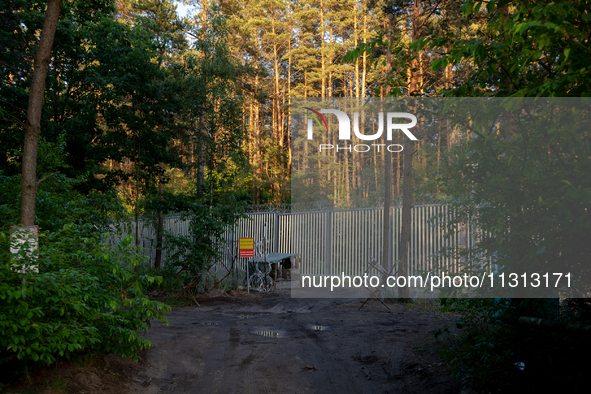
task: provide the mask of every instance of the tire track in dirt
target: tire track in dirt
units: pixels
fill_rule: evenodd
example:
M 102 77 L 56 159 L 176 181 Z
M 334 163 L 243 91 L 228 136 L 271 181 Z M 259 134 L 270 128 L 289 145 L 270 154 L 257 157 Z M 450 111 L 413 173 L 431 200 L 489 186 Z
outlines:
M 223 354 L 222 360 L 216 360 L 212 364 L 216 367 L 211 374 L 213 374 L 213 378 L 211 382 L 211 388 L 209 392 L 213 394 L 221 393 L 222 394 L 233 392 L 235 392 L 236 386 L 239 382 L 232 371 L 232 365 L 236 365 L 238 358 L 237 351 L 240 344 L 241 333 L 237 327 L 235 322 L 231 322 L 224 327 L 228 329 L 228 337 Z M 224 362 L 225 366 L 220 365 L 220 361 Z M 229 382 L 234 382 L 233 388 Z M 210 357 L 214 357 L 216 355 L 212 353 Z

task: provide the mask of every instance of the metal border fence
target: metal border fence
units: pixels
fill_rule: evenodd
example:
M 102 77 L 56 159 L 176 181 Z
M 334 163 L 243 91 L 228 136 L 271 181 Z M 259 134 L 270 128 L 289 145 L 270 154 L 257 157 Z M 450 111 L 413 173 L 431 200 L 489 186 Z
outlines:
M 369 261 L 373 258 L 380 263 L 382 255 L 383 208 L 357 208 L 344 210 L 329 210 L 302 212 L 287 212 L 283 209 L 273 211 L 248 213 L 247 218 L 241 219 L 224 234 L 225 245 L 220 262 L 227 266 L 234 259 L 236 269 L 244 270 L 247 258 L 238 258 L 238 237 L 252 237 L 256 241 L 267 240 L 269 252 L 300 254 L 302 275 L 329 275 L 334 274 L 361 275 L 367 270 Z M 426 204 L 413 206 L 411 220 L 412 226 L 408 262 L 409 274 L 440 268 L 450 272 L 458 272 L 464 262 L 437 254 L 442 247 L 472 248 L 477 236 L 467 224 L 449 238 L 439 222 L 432 220 L 437 215 L 450 215 L 450 207 L 438 204 Z M 154 226 L 145 220 L 140 220 L 139 231 L 140 246 L 151 263 L 154 259 L 156 250 L 156 235 Z M 401 227 L 401 207 L 392 207 L 390 211 L 390 232 L 389 237 L 393 260 L 399 260 L 398 249 Z M 165 230 L 178 235 L 188 235 L 188 221 L 183 221 L 178 217 L 167 217 L 164 224 Z M 135 235 L 134 222 L 121 234 L 111 233 L 107 243 L 115 244 L 124 236 Z M 166 264 L 166 250 L 163 250 L 163 264 Z M 392 271 L 396 267 L 386 267 Z

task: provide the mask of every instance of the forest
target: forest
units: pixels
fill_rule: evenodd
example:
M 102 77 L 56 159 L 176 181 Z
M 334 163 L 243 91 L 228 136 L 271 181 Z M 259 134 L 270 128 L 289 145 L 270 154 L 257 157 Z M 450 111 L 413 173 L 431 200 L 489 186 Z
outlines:
M 416 17 L 421 31 L 414 32 L 403 14 L 409 6 L 403 2 L 389 4 L 349 2 L 196 3 L 192 16 L 180 18 L 172 1 L 104 2 L 65 3 L 61 14 L 69 17 L 57 30 L 42 119 L 45 125 L 40 147 L 43 151 L 39 170 L 43 176 L 57 172 L 71 179 L 83 178 L 75 188 L 83 192 L 116 190 L 121 201 L 131 210 L 161 188 L 170 193 L 202 192 L 222 185 L 238 193 L 253 204 L 290 202 L 289 184 L 292 158 L 290 135 L 290 98 L 357 98 L 397 96 L 438 96 L 442 91 L 462 87 L 470 71 L 469 64 L 431 68 L 431 64 L 442 60 L 437 51 L 424 49 L 414 61 L 410 43 L 420 37 L 428 37 L 445 26 L 462 33 L 462 39 L 474 38 L 485 25 L 486 17 L 464 17 L 460 2 L 425 3 Z M 43 3 L 7 2 L 4 9 L 13 9 L 19 17 L 6 21 L 6 33 L 12 28 L 23 38 L 15 41 L 12 33 L 7 33 L 3 80 L 2 171 L 5 176 L 18 174 L 21 141 L 16 136 L 27 102 L 25 77 L 33 63 L 28 51 L 35 41 L 34 27 L 24 29 L 19 18 L 41 26 Z M 440 162 L 442 154 L 468 136 L 450 132 L 419 142 L 415 165 L 422 180 Z M 401 163 L 395 163 L 395 194 L 401 194 Z M 351 61 L 345 61 L 345 54 L 365 44 L 367 50 Z M 384 31 L 390 35 L 392 57 L 386 60 Z M 46 153 L 53 152 L 54 162 L 48 161 Z
M 334 190 L 328 194 L 335 206 L 352 206 L 351 196 L 360 200 L 376 197 L 376 190 L 401 201 L 404 193 L 416 199 L 444 201 L 459 212 L 447 222 L 449 234 L 468 216 L 475 214 L 490 236 L 470 251 L 441 251 L 491 257 L 507 267 L 562 267 L 578 274 L 581 292 L 558 300 L 519 298 L 441 299 L 441 307 L 463 314 L 464 341 L 455 342 L 441 357 L 458 379 L 489 384 L 505 364 L 527 358 L 539 368 L 536 379 L 552 370 L 538 360 L 554 356 L 563 362 L 555 371 L 568 377 L 573 392 L 582 390 L 582 371 L 571 364 L 577 350 L 590 348 L 591 309 L 588 300 L 591 244 L 591 138 L 589 98 L 591 94 L 591 8 L 588 1 L 470 0 L 1 0 L 0 13 L 0 305 L 0 363 L 21 374 L 37 362 L 44 365 L 97 350 L 133 357 L 151 344 L 139 334 L 155 318 L 165 321 L 169 306 L 149 298 L 146 290 L 161 286 L 167 262 L 158 253 L 151 267 L 140 269 L 139 239 L 126 238 L 114 249 L 100 240 L 112 224 L 151 218 L 156 223 L 159 251 L 168 239 L 189 256 L 170 263 L 203 265 L 217 253 L 214 239 L 248 210 L 292 203 L 292 183 L 314 162 L 314 177 Z M 530 127 L 485 130 L 486 119 L 473 119 L 468 126 L 443 122 L 415 141 L 395 136 L 405 152 L 391 155 L 344 156 L 337 166 L 335 152 L 315 156 L 297 149 L 301 100 L 366 103 L 377 100 L 438 100 L 445 103 L 466 98 L 532 100 L 563 100 L 549 122 Z M 28 282 L 11 264 L 11 225 L 39 227 L 39 257 L 20 251 L 18 264 L 31 265 Z M 182 214 L 191 219 L 190 237 L 174 239 L 163 234 L 163 220 L 169 214 Z M 527 327 L 520 317 L 540 318 L 537 324 L 560 328 Z M 536 347 L 542 340 L 556 346 Z M 376 179 L 370 188 L 361 180 Z M 379 181 L 388 168 L 388 182 Z

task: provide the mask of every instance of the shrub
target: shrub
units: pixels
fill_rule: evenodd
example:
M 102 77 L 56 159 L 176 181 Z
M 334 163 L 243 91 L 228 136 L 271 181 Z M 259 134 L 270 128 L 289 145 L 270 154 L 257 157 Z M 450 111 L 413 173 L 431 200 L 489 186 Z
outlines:
M 125 238 L 116 248 L 103 244 L 93 225 L 81 225 L 66 225 L 54 232 L 40 234 L 38 263 L 39 273 L 29 270 L 25 276 L 12 269 L 15 257 L 9 254 L 9 234 L 5 231 L 0 234 L 0 365 L 10 362 L 13 367 L 18 360 L 22 366 L 30 361 L 48 365 L 54 363 L 59 357 L 68 359 L 76 353 L 100 351 L 138 359 L 137 352 L 150 347 L 151 343 L 140 335 L 140 331 L 146 331 L 153 317 L 167 324 L 164 313 L 170 309 L 163 304 L 148 299 L 142 288 L 162 279 L 144 275 L 137 278 L 130 268 L 136 266 L 142 258 L 131 245 L 131 238 Z M 34 264 L 22 251 L 18 264 Z
M 91 223 L 96 231 L 106 231 L 113 222 L 119 222 L 125 219 L 127 214 L 115 191 L 103 193 L 96 191 L 92 191 L 85 195 L 75 189 L 84 182 L 84 176 L 76 179 L 66 177 L 60 173 L 48 178 L 39 185 L 37 195 L 35 224 L 39 225 L 41 230 L 56 231 L 60 229 L 65 225 L 72 223 L 76 224 Z M 0 229 L 8 230 L 9 226 L 19 222 L 20 202 L 20 176 L 4 176 L 0 171 Z
M 150 262 L 143 262 L 139 268 L 139 273 L 150 276 L 157 276 L 163 279 L 160 281 L 154 281 L 145 289 L 147 292 L 151 292 L 155 290 L 166 291 L 173 291 L 182 290 L 182 286 L 176 276 L 177 272 L 180 268 L 170 264 L 165 264 L 160 268 L 158 269 L 151 266 Z M 179 276 L 182 280 L 186 282 L 187 278 L 182 271 Z
M 534 326 L 518 323 L 518 316 L 536 316 L 535 310 L 541 318 L 549 303 L 542 299 L 448 299 L 443 302 L 443 308 L 461 314 L 456 326 L 463 329 L 459 336 L 447 336 L 440 349 L 440 354 L 455 378 L 471 384 L 475 390 L 486 392 L 495 392 L 548 391 L 551 386 L 570 393 L 588 392 L 587 375 L 587 365 L 578 361 L 585 358 L 591 349 L 591 340 L 586 329 L 579 330 L 558 326 L 552 327 Z M 560 311 L 561 320 L 568 320 L 570 314 L 578 314 L 573 320 L 578 323 L 582 322 L 581 315 L 589 316 L 589 304 L 581 300 L 573 306 L 573 300 L 566 300 Z M 446 331 L 444 328 L 434 331 L 435 338 Z
M 196 278 L 199 274 L 203 275 L 223 254 L 228 243 L 223 234 L 241 218 L 246 217 L 243 213 L 245 209 L 244 203 L 230 197 L 225 201 L 217 205 L 208 205 L 188 199 L 177 204 L 176 209 L 180 213 L 178 221 L 188 221 L 188 233 L 184 235 L 165 232 L 165 247 L 169 253 L 166 264 L 177 269 L 181 267 L 187 268 L 182 274 L 181 278 L 190 282 Z

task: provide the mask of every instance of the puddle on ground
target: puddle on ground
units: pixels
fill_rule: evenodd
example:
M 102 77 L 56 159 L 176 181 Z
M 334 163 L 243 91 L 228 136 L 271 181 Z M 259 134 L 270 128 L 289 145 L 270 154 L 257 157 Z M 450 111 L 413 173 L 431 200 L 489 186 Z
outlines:
M 172 377 L 171 374 L 167 373 L 164 377 L 160 379 L 159 389 L 162 391 L 167 391 L 168 388 L 166 386 L 169 384 Z
M 195 323 L 191 323 L 194 324 L 209 326 L 216 326 L 219 324 L 215 322 L 193 322 Z
M 286 335 L 280 332 L 271 330 L 255 330 L 254 333 L 261 336 L 272 338 L 284 338 L 285 336 Z
M 311 330 L 316 331 L 326 331 L 330 329 L 330 327 L 329 326 L 319 325 L 310 325 L 306 326 Z

